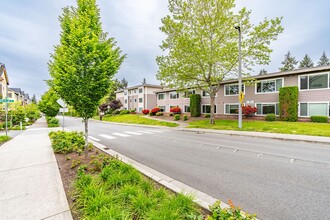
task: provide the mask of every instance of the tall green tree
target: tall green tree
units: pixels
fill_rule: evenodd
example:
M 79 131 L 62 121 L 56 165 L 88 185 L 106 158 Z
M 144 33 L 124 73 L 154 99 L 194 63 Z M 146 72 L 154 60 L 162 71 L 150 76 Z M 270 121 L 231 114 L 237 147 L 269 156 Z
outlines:
M 259 71 L 259 75 L 266 75 L 267 74 L 267 70 L 266 69 L 262 69 Z
M 59 98 L 59 96 L 55 93 L 53 89 L 50 88 L 49 90 L 44 93 L 41 97 L 41 99 L 38 104 L 38 106 L 39 110 L 47 116 L 54 117 L 56 116 L 59 111 L 60 106 L 57 102 L 57 101 Z
M 37 100 L 35 94 L 33 94 L 32 100 L 31 98 L 32 103 L 37 104 Z
M 324 51 L 317 64 L 317 66 L 323 66 L 330 65 L 330 61 L 325 52 L 326 51 Z
M 234 13 L 235 4 L 233 0 L 169 0 L 169 10 L 171 14 L 162 19 L 162 24 L 161 31 L 167 35 L 161 46 L 166 55 L 158 56 L 156 60 L 159 67 L 157 78 L 170 87 L 175 87 L 181 90 L 188 87 L 203 90 L 210 95 L 210 100 L 211 112 L 210 123 L 214 124 L 214 103 L 216 94 L 219 90 L 220 86 L 220 82 L 227 78 L 237 77 L 238 61 L 238 31 L 234 28 L 239 24 L 243 35 L 242 46 L 242 58 L 245 75 L 254 64 L 268 64 L 270 60 L 270 56 L 271 50 L 269 46 L 272 41 L 277 39 L 279 33 L 283 31 L 281 24 L 281 18 L 277 18 L 269 20 L 265 19 L 257 25 L 250 24 L 250 16 L 251 12 L 245 8 L 241 9 L 238 13 Z
M 128 87 L 128 81 L 124 78 L 120 81 L 119 88 L 120 89 L 124 89 Z
M 289 50 L 287 54 L 286 54 L 284 59 L 281 64 L 284 65 L 278 69 L 281 71 L 287 71 L 296 69 L 296 67 L 298 63 L 298 62 L 295 57 L 291 56 L 291 54 Z
M 148 82 L 146 82 L 146 78 L 143 78 L 143 82 L 142 80 L 141 84 L 144 85 Z
M 312 60 L 308 54 L 306 54 L 300 62 L 299 64 L 299 68 L 309 68 L 314 67 L 314 64 Z
M 85 154 L 87 157 L 88 151 L 88 121 L 95 113 L 100 101 L 107 93 L 111 84 L 111 80 L 123 61 L 125 56 L 121 55 L 121 50 L 116 45 L 114 38 L 108 38 L 106 33 L 102 30 L 100 18 L 100 12 L 96 4 L 96 0 L 76 0 L 77 7 L 64 7 L 62 16 L 59 18 L 62 30 L 60 37 L 60 44 L 56 46 L 49 63 L 49 70 L 52 78 L 49 83 L 64 101 L 73 107 L 81 118 L 82 116 L 85 126 Z

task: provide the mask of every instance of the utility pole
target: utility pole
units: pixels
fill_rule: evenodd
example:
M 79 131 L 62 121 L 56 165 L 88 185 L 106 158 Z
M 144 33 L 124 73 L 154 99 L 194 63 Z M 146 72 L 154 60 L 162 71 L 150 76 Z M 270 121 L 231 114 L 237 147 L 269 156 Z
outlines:
M 239 66 L 238 70 L 239 78 L 239 96 L 240 97 L 242 93 L 242 75 L 241 70 L 242 70 L 241 49 L 241 38 L 242 40 L 241 28 L 240 26 L 236 26 L 235 29 L 237 29 L 239 34 L 239 46 L 238 44 L 239 50 Z M 242 129 L 242 102 L 240 99 L 239 107 L 238 124 L 238 128 Z

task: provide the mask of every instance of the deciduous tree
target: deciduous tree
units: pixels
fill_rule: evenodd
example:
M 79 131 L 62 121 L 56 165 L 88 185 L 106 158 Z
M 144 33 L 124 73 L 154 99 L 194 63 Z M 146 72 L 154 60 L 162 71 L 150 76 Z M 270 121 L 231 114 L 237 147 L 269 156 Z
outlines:
M 124 58 L 121 54 L 121 50 L 116 45 L 114 38 L 108 38 L 106 33 L 102 30 L 100 18 L 100 12 L 96 4 L 96 0 L 77 0 L 77 7 L 64 7 L 63 13 L 60 17 L 61 26 L 62 30 L 60 38 L 60 44 L 55 47 L 55 51 L 52 55 L 49 64 L 50 73 L 52 78 L 49 83 L 65 102 L 72 106 L 83 120 L 85 125 L 85 154 L 87 157 L 88 151 L 88 119 L 93 117 L 101 99 L 108 93 L 112 78 L 119 68 Z
M 38 104 L 38 106 L 39 110 L 47 116 L 54 117 L 56 116 L 59 111 L 60 106 L 57 102 L 58 98 L 59 99 L 58 95 L 54 92 L 54 90 L 50 88 L 49 90 L 44 93 L 41 97 L 41 99 Z
M 269 20 L 266 18 L 257 25 L 250 23 L 250 11 L 243 7 L 238 13 L 233 13 L 235 6 L 234 0 L 169 0 L 169 10 L 171 14 L 163 18 L 161 30 L 167 36 L 160 47 L 167 55 L 158 56 L 156 60 L 159 67 L 157 78 L 170 87 L 175 87 L 179 89 L 190 88 L 198 88 L 207 92 L 210 96 L 211 113 L 210 124 L 214 124 L 214 103 L 216 94 L 220 87 L 220 82 L 227 78 L 237 77 L 238 61 L 238 32 L 234 27 L 239 25 L 243 35 L 242 46 L 242 58 L 245 75 L 247 74 L 251 67 L 256 64 L 268 64 L 270 60 L 270 56 L 271 50 L 269 46 L 272 41 L 277 39 L 279 33 L 283 31 L 281 24 L 281 18 L 277 18 Z

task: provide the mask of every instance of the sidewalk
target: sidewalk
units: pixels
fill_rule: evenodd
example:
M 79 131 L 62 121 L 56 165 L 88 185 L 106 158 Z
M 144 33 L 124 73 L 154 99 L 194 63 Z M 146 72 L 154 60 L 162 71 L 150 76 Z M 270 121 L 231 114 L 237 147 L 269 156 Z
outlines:
M 62 183 L 55 156 L 51 148 L 51 144 L 48 135 L 48 129 L 44 118 L 40 119 L 31 127 L 0 147 L 0 219 L 22 219 L 26 220 L 51 219 L 72 220 L 71 215 Z

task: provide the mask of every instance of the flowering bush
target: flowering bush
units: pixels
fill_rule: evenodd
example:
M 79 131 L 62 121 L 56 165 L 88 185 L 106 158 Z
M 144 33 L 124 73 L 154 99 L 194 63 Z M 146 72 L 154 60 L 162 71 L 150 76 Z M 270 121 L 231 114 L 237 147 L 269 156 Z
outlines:
M 255 107 L 253 107 L 249 105 L 247 106 L 242 106 L 242 112 L 246 117 L 250 116 L 255 113 L 257 112 L 257 108 Z
M 144 109 L 143 111 L 142 109 L 142 114 L 145 115 L 149 114 L 150 110 L 146 109 Z
M 156 115 L 156 113 L 160 111 L 160 108 L 157 107 L 153 108 L 150 112 L 151 117 L 152 116 Z
M 180 107 L 176 106 L 178 107 L 172 107 L 170 110 L 170 112 L 176 114 L 180 114 L 181 112 L 181 111 Z

